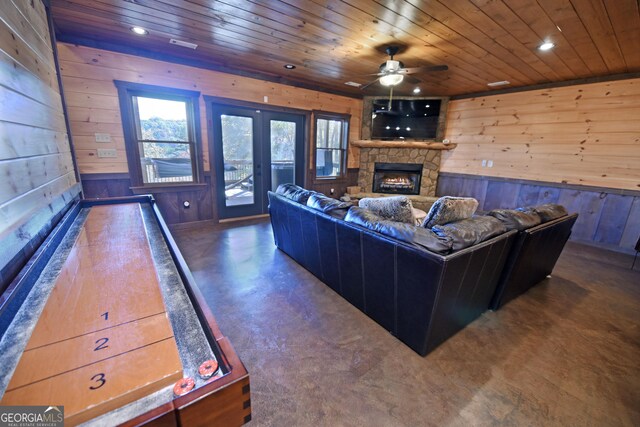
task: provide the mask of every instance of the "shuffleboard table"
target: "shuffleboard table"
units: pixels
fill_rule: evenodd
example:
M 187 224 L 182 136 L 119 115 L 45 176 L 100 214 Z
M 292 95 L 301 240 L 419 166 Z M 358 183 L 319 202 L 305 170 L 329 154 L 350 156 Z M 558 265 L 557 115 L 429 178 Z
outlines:
M 221 333 L 151 196 L 76 201 L 18 276 L 0 297 L 0 405 L 33 405 L 64 406 L 65 425 L 92 425 L 225 426 L 242 425 L 251 419 L 249 375 L 227 339 Z

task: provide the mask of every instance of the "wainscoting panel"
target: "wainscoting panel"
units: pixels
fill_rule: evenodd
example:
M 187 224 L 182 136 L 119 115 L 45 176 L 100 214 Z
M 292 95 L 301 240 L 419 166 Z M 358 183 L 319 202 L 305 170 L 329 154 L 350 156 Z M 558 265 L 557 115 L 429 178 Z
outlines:
M 571 239 L 625 252 L 632 252 L 640 234 L 640 192 L 634 191 L 521 180 L 441 172 L 438 180 L 437 195 L 442 196 L 446 195 L 472 197 L 479 201 L 479 209 L 486 211 L 498 208 L 510 208 L 548 203 L 558 203 L 565 206 L 569 212 L 578 212 L 579 216 L 573 229 Z
M 182 223 L 198 221 L 205 221 L 214 219 L 213 206 L 211 191 L 211 175 L 205 172 L 205 179 L 206 187 L 197 190 L 173 191 L 165 191 L 152 193 L 166 222 L 172 225 Z M 115 173 L 111 174 L 82 174 L 81 178 L 85 198 L 107 198 L 129 196 L 134 195 L 130 189 L 131 183 L 127 173 Z M 183 201 L 189 201 L 190 207 L 186 209 L 183 205 Z

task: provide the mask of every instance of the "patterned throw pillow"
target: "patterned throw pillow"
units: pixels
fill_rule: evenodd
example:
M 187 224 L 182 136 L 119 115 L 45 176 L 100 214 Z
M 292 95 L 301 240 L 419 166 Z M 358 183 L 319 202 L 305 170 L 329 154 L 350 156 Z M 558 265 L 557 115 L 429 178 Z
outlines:
M 359 207 L 371 210 L 377 215 L 385 219 L 415 225 L 415 218 L 411 200 L 405 196 L 395 196 L 391 197 L 369 198 L 364 198 L 359 201 Z
M 478 206 L 478 201 L 473 198 L 445 196 L 438 199 L 432 206 L 422 224 L 426 228 L 431 228 L 436 225 L 443 225 L 451 222 L 469 218 L 474 214 Z

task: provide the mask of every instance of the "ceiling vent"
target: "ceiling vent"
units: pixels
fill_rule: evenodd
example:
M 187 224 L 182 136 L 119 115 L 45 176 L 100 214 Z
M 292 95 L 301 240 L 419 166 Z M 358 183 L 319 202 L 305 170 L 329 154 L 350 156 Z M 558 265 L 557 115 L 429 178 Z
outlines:
M 175 39 L 170 39 L 170 43 L 174 45 L 176 45 L 192 49 L 196 49 L 198 46 L 197 44 L 179 40 Z
M 501 86 L 510 84 L 510 82 L 505 80 L 506 81 L 499 81 L 486 84 L 491 87 Z

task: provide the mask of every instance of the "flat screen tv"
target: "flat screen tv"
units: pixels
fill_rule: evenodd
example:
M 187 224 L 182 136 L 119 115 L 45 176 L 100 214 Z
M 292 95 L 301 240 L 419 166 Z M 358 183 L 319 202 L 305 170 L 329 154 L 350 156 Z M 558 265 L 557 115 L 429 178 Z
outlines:
M 372 106 L 372 116 L 371 139 L 388 140 L 407 139 L 418 140 L 436 139 L 441 103 L 440 99 L 403 99 L 393 100 L 389 110 L 389 99 L 374 99 Z

